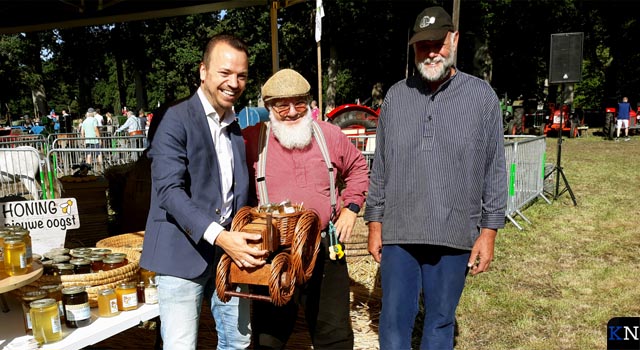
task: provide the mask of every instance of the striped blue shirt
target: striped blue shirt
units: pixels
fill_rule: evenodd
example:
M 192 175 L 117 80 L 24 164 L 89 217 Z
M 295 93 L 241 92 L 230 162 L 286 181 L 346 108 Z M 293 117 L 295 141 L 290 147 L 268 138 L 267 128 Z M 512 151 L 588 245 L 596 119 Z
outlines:
M 459 71 L 432 93 L 418 75 L 397 83 L 389 89 L 382 106 L 376 137 L 376 148 L 364 218 L 368 221 L 383 222 L 382 233 L 383 244 L 426 244 L 446 246 L 461 249 L 470 249 L 479 235 L 480 228 L 504 228 L 507 196 L 507 184 L 501 111 L 498 98 L 488 82 Z

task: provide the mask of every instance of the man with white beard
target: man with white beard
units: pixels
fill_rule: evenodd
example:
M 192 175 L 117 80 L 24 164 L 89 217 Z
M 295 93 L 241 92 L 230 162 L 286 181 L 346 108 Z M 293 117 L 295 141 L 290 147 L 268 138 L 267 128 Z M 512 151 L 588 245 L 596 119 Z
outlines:
M 425 315 L 420 348 L 444 350 L 453 349 L 455 314 L 468 272 L 472 275 L 487 271 L 494 255 L 494 244 L 498 229 L 504 227 L 507 195 L 506 171 L 501 114 L 498 97 L 487 82 L 459 71 L 454 64 L 459 35 L 454 29 L 450 15 L 441 7 L 430 7 L 420 13 L 414 25 L 414 34 L 408 43 L 413 46 L 418 74 L 401 81 L 390 88 L 383 102 L 378 122 L 375 152 L 365 213 L 369 228 L 368 250 L 380 265 L 382 292 L 382 305 L 379 328 L 380 349 L 412 349 L 412 334 L 422 291 Z
M 321 220 L 322 234 L 320 249 L 311 278 L 303 286 L 296 288 L 296 294 L 288 304 L 279 307 L 267 302 L 255 300 L 253 304 L 252 330 L 254 347 L 262 349 L 283 349 L 293 330 L 297 315 L 298 304 L 303 307 L 314 349 L 352 349 L 354 345 L 353 333 L 350 321 L 349 280 L 346 258 L 340 255 L 330 254 L 329 247 L 349 240 L 361 206 L 364 202 L 368 183 L 368 171 L 365 159 L 338 127 L 323 121 L 314 121 L 311 116 L 310 99 L 310 86 L 307 80 L 294 70 L 283 69 L 273 75 L 262 88 L 262 96 L 270 115 L 270 121 L 242 130 L 247 143 L 246 148 L 249 172 L 256 178 L 256 203 L 263 203 L 267 196 L 270 203 L 278 203 L 289 200 L 293 204 L 303 204 L 305 208 L 316 212 Z M 340 191 L 333 185 L 339 177 L 346 185 Z M 264 174 L 259 176 L 261 163 L 260 156 L 264 157 Z M 329 231 L 335 228 L 335 236 Z M 333 201 L 331 195 L 332 189 L 335 196 Z

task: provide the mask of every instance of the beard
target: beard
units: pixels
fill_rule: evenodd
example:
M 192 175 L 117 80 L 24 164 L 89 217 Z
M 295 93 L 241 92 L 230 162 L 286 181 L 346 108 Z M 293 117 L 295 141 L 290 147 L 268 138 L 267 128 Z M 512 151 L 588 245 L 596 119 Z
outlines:
M 449 55 L 445 58 L 441 56 L 438 56 L 434 58 L 426 58 L 420 62 L 416 62 L 416 66 L 424 80 L 431 82 L 438 82 L 442 81 L 448 77 L 450 70 L 454 63 L 455 51 L 456 50 L 452 50 Z M 442 63 L 434 67 L 429 67 L 428 65 L 434 63 Z
M 290 124 L 281 121 L 276 117 L 273 116 L 274 111 L 269 114 L 271 125 L 274 135 L 280 144 L 287 149 L 303 149 L 311 143 L 313 132 L 311 111 L 308 107 L 306 114 L 295 123 Z

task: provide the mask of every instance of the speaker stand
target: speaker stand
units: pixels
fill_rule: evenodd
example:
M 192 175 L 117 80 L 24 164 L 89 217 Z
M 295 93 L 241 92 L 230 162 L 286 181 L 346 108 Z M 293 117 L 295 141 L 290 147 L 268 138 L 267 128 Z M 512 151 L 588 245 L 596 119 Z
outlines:
M 556 177 L 556 183 L 554 195 L 553 199 L 556 200 L 563 194 L 568 191 L 573 202 L 574 206 L 577 206 L 577 202 L 574 194 L 564 173 L 561 163 L 562 146 L 563 136 L 562 134 L 564 122 L 564 117 L 563 108 L 565 104 L 564 101 L 564 82 L 561 85 L 561 94 L 560 117 L 560 126 L 558 130 L 557 154 L 556 165 L 554 169 Z M 564 189 L 560 190 L 560 178 L 562 178 L 564 185 Z

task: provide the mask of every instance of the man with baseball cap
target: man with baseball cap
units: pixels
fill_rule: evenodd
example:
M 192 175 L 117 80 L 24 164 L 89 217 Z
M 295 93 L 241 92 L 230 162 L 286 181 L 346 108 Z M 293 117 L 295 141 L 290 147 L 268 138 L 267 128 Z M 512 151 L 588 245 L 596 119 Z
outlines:
M 249 172 L 255 180 L 256 204 L 279 203 L 287 200 L 294 204 L 300 204 L 317 213 L 321 221 L 322 235 L 319 251 L 311 277 L 304 285 L 296 288 L 296 293 L 290 302 L 280 307 L 264 301 L 254 301 L 252 326 L 254 347 L 261 349 L 283 349 L 293 330 L 297 316 L 298 303 L 303 307 L 314 349 L 353 349 L 354 337 L 350 321 L 349 278 L 343 244 L 349 240 L 368 187 L 368 168 L 363 155 L 335 125 L 322 121 L 314 121 L 311 116 L 309 82 L 301 75 L 292 69 L 283 69 L 273 75 L 262 87 L 262 97 L 269 112 L 270 122 L 243 129 L 243 135 L 247 141 L 246 149 Z M 339 176 L 346 186 L 338 193 L 336 184 Z
M 488 83 L 458 70 L 454 64 L 459 34 L 454 28 L 449 14 L 440 7 L 430 7 L 418 14 L 409 43 L 413 46 L 418 74 L 397 83 L 388 90 L 379 116 L 375 152 L 365 213 L 369 229 L 369 251 L 380 265 L 382 292 L 382 305 L 379 328 L 380 349 L 409 349 L 421 292 L 423 296 L 425 315 L 420 348 L 444 350 L 453 349 L 455 314 L 468 272 L 472 275 L 487 271 L 494 255 L 494 244 L 498 229 L 504 227 L 507 187 L 502 122 L 498 97 Z

